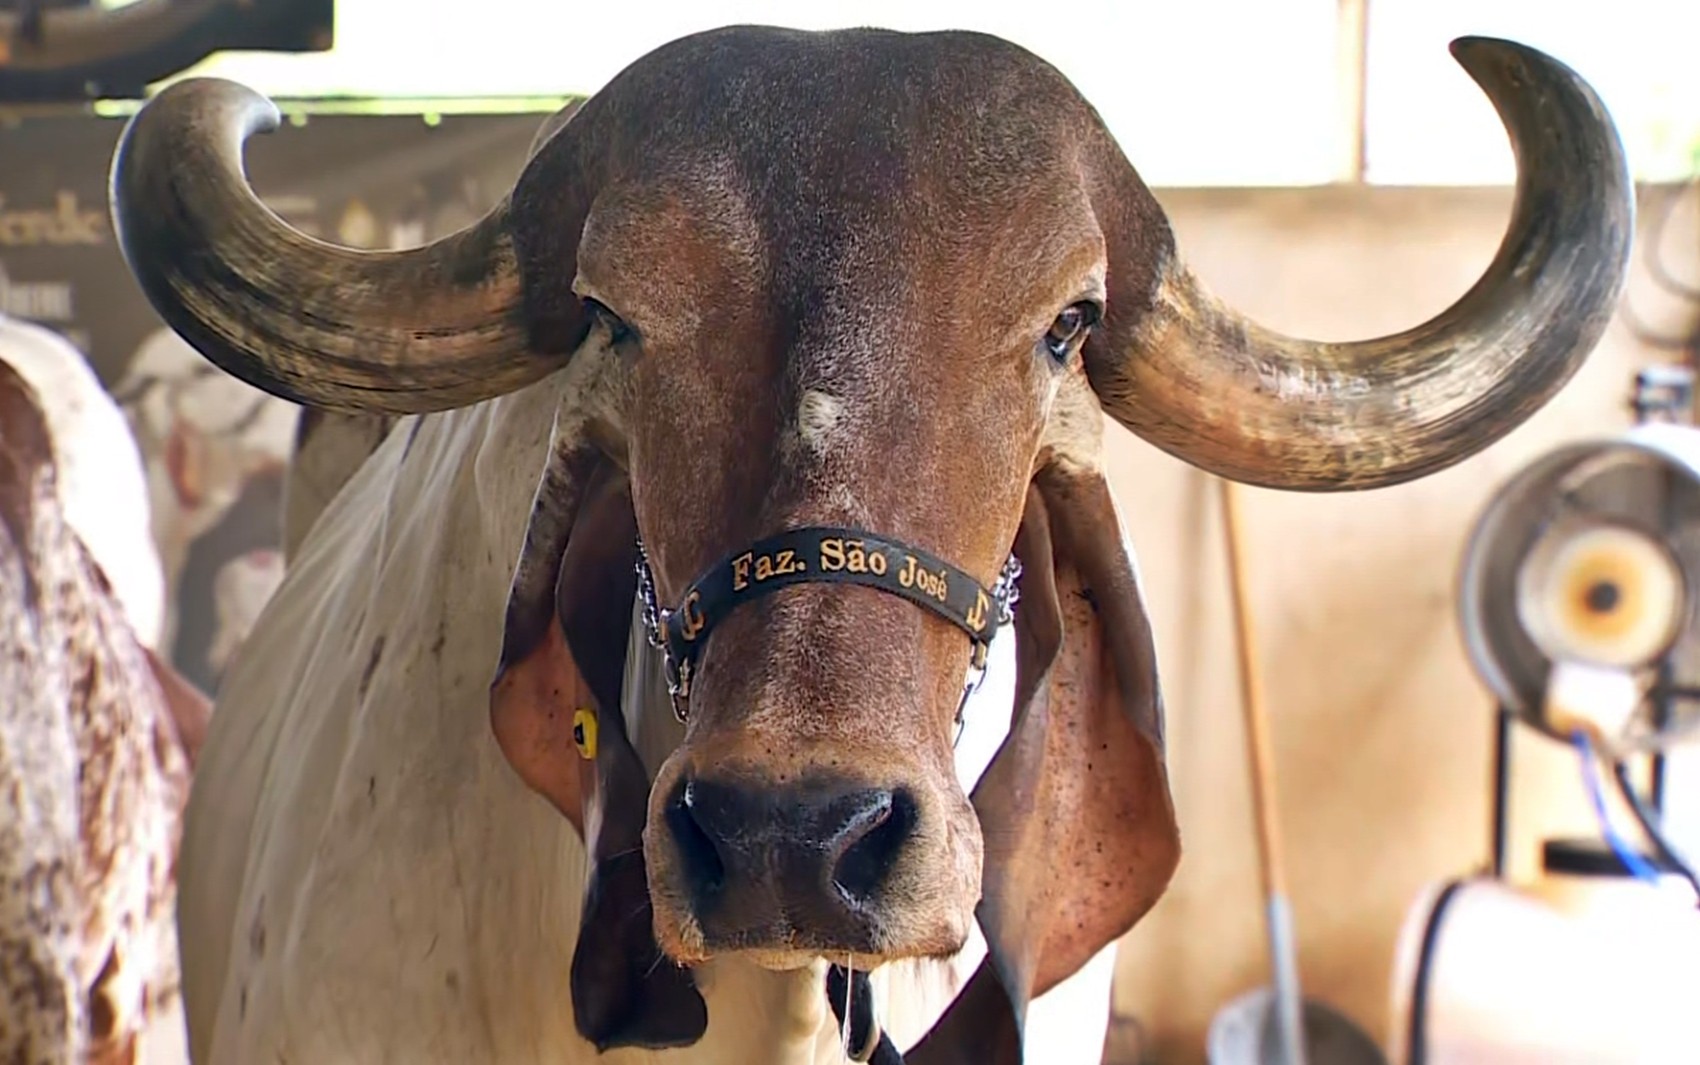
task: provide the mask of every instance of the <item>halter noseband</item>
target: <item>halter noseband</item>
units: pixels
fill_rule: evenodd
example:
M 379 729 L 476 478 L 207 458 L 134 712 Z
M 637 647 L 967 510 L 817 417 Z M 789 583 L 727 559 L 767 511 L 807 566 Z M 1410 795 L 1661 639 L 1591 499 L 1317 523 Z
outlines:
M 666 677 L 676 717 L 685 722 L 696 659 L 713 628 L 741 604 L 789 586 L 806 583 L 845 583 L 875 588 L 906 599 L 937 614 L 964 631 L 972 642 L 971 674 L 957 712 L 958 725 L 967 700 L 984 676 L 988 648 L 998 628 L 1012 621 L 1022 564 L 1011 553 L 990 590 L 961 570 L 925 552 L 892 539 L 849 528 L 807 527 L 789 530 L 757 542 L 709 567 L 687 587 L 676 609 L 658 608 L 646 551 L 640 537 L 636 564 L 645 626 L 650 644 L 663 652 Z

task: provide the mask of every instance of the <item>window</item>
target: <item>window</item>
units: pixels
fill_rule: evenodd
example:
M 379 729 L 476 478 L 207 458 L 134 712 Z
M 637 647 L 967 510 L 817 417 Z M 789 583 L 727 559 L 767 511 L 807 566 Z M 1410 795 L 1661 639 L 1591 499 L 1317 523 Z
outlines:
M 1696 171 L 1700 146 L 1700 6 L 1687 0 L 1389 0 L 1371 0 L 1367 60 L 1367 178 L 1380 184 L 1503 183 L 1511 180 L 1514 162 L 1501 124 L 1482 93 L 1449 56 L 1446 42 L 1462 33 L 1501 36 L 1537 47 L 1575 68 L 1598 92 L 1615 120 L 1634 174 L 1640 181 L 1681 180 Z

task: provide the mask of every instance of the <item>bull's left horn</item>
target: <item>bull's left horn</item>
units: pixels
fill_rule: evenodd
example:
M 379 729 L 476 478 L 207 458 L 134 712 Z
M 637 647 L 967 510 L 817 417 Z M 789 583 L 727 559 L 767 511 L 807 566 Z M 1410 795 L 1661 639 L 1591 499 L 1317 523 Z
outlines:
M 545 376 L 561 363 L 528 350 L 521 311 L 521 289 L 504 202 L 476 224 L 422 247 L 390 252 L 359 251 L 318 241 L 289 226 L 258 199 L 244 175 L 243 146 L 249 135 L 277 129 L 281 115 L 271 102 L 239 83 L 199 77 L 170 85 L 131 118 L 114 153 L 110 191 L 113 226 L 129 268 L 160 317 L 209 360 L 242 380 L 285 399 L 329 410 L 407 415 L 456 408 L 516 390 Z
M 1471 291 L 1431 320 L 1397 335 L 1343 344 L 1299 340 L 1268 331 L 1211 297 L 1172 255 L 1163 257 L 1151 296 L 1117 322 L 1113 256 L 1109 314 L 1086 346 L 1087 371 L 1105 409 L 1136 434 L 1194 465 L 1238 481 L 1281 489 L 1319 491 L 1374 488 L 1410 481 L 1450 466 L 1496 442 L 1538 410 L 1567 382 L 1604 333 L 1624 283 L 1634 225 L 1633 191 L 1618 136 L 1604 104 L 1575 72 L 1547 55 L 1512 42 L 1466 37 L 1452 43 L 1453 55 L 1490 97 L 1510 136 L 1519 168 L 1512 221 L 1493 262 Z

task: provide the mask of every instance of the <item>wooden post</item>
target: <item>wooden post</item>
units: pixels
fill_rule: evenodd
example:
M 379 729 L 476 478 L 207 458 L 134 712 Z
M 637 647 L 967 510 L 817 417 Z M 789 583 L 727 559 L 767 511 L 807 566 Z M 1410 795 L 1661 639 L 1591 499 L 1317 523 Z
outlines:
M 1367 9 L 1369 0 L 1338 0 L 1337 17 L 1337 66 L 1339 83 L 1341 150 L 1336 180 L 1349 184 L 1361 184 L 1364 180 L 1367 167 L 1366 140 L 1367 43 L 1368 37 Z

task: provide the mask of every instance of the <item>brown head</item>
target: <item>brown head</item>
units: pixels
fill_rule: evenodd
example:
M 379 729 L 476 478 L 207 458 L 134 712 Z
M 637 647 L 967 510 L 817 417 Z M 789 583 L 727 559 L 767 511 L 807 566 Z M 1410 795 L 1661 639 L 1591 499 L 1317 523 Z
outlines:
M 1623 277 L 1632 213 L 1623 158 L 1604 108 L 1577 76 L 1544 56 L 1505 42 L 1462 42 L 1454 51 L 1503 115 L 1522 164 L 1515 214 L 1500 254 L 1476 288 L 1436 319 L 1395 337 L 1327 345 L 1272 335 L 1208 296 L 1181 266 L 1165 216 L 1088 103 L 1054 68 L 1010 43 L 973 33 L 809 32 L 737 27 L 684 38 L 644 56 L 539 140 L 510 197 L 469 230 L 413 251 L 374 253 L 331 247 L 292 231 L 258 204 L 241 173 L 243 139 L 278 124 L 271 104 L 232 83 L 198 79 L 170 87 L 132 121 L 113 164 L 114 217 L 131 267 L 163 317 L 212 361 L 252 384 L 309 406 L 401 415 L 468 406 L 567 369 L 561 415 L 514 580 L 493 718 L 510 762 L 584 831 L 596 863 L 589 905 L 647 887 L 660 947 L 681 963 L 741 950 L 772 966 L 854 954 L 857 967 L 958 950 L 978 915 L 1015 1011 L 1132 924 L 1160 895 L 1178 859 L 1149 629 L 1098 460 L 1101 411 L 1187 462 L 1244 482 L 1298 490 L 1360 489 L 1399 483 L 1461 461 L 1511 430 L 1563 385 L 1602 332 Z M 809 580 L 738 604 L 718 619 L 693 662 L 683 743 L 649 783 L 618 730 L 619 673 L 633 597 L 634 540 L 642 538 L 660 606 L 689 609 L 688 588 L 764 537 L 807 527 L 845 527 L 913 546 L 990 588 L 1013 549 L 1026 568 L 1016 613 L 1018 720 L 971 804 L 953 772 L 952 735 L 973 644 L 960 626 L 884 588 Z M 558 725 L 563 675 L 601 709 L 603 749 L 582 775 Z M 664 1041 L 627 1017 L 606 1041 Z M 767 565 L 820 568 L 824 544 Z

